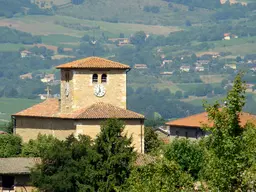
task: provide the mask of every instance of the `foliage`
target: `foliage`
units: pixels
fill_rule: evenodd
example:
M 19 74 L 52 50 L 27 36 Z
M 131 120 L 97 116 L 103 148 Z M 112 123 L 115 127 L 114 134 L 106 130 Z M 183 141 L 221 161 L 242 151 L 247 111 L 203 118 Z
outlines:
M 19 155 L 21 151 L 21 141 L 22 143 L 21 137 L 10 134 L 0 134 L 0 157 L 3 158 L 10 157 L 14 157 Z
M 4 0 L 0 0 L 0 16 L 3 16 L 8 18 L 12 17 L 16 14 L 18 13 L 23 14 L 29 14 L 33 15 L 38 14 L 45 14 L 47 15 L 52 13 L 51 11 L 47 10 L 42 10 L 36 5 L 30 2 L 32 1 L 28 0 L 18 0 L 20 1 L 14 0 L 7 0 L 9 1 Z
M 43 157 L 45 152 L 51 149 L 53 144 L 56 139 L 51 135 L 47 136 L 48 135 L 43 135 L 39 134 L 35 140 L 29 140 L 29 142 L 28 143 L 24 143 L 22 149 L 22 156 L 31 157 Z
M 229 92 L 226 99 L 226 106 L 219 110 L 219 103 L 212 106 L 205 106 L 208 113 L 208 118 L 214 122 L 214 126 L 210 129 L 211 133 L 208 137 L 204 139 L 204 144 L 207 150 L 203 171 L 204 179 L 207 180 L 209 185 L 212 190 L 229 191 L 237 191 L 250 189 L 245 186 L 243 182 L 245 182 L 249 185 L 244 179 L 250 177 L 246 174 L 253 173 L 254 162 L 254 158 L 250 158 L 255 155 L 255 151 L 250 149 L 255 145 L 249 138 L 255 135 L 255 129 L 245 129 L 241 126 L 239 116 L 245 103 L 245 92 L 246 86 L 242 82 L 241 73 L 235 78 L 233 87 Z M 245 153 L 249 151 L 249 153 Z
M 33 36 L 29 33 L 24 32 L 13 29 L 6 27 L 0 27 L 0 43 L 19 43 L 28 44 L 41 43 L 41 38 L 38 36 Z
M 115 119 L 110 119 L 102 124 L 101 131 L 96 140 L 92 141 L 88 136 L 80 135 L 77 140 L 73 135 L 70 136 L 64 141 L 45 136 L 39 136 L 37 140 L 32 141 L 25 145 L 23 151 L 23 155 L 31 156 L 40 155 L 43 163 L 35 167 L 32 171 L 32 178 L 33 184 L 41 190 L 46 191 L 54 191 L 58 192 L 63 191 L 113 191 L 124 183 L 129 176 L 132 161 L 134 157 L 133 147 L 131 147 L 131 138 L 127 138 L 125 133 L 123 133 L 124 129 L 123 122 Z
M 13 122 L 11 119 L 10 121 L 6 123 L 4 127 L 4 131 L 5 131 L 10 134 L 14 133 L 13 132 Z
M 129 176 L 131 170 L 131 166 L 136 153 L 133 152 L 133 147 L 131 147 L 132 137 L 127 138 L 127 134 L 124 131 L 124 125 L 122 121 L 115 119 L 110 119 L 105 121 L 102 125 L 100 133 L 95 141 L 95 148 L 98 153 L 101 157 L 98 163 L 99 172 L 98 179 L 98 191 L 112 191 L 123 184 Z
M 88 136 L 84 136 L 80 135 L 78 140 L 71 135 L 65 141 L 61 141 L 56 139 L 52 140 L 46 151 L 42 153 L 42 163 L 36 166 L 32 171 L 31 175 L 33 184 L 41 190 L 46 191 L 54 191 L 58 192 L 65 191 L 94 191 L 95 176 L 96 166 L 99 157 L 96 152 L 92 148 L 92 141 Z
M 160 145 L 160 139 L 159 141 L 158 136 L 153 129 L 154 128 L 149 127 L 145 127 L 144 130 L 144 147 L 145 153 L 149 153 L 155 151 Z
M 193 191 L 193 184 L 192 179 L 189 175 L 182 171 L 180 167 L 175 162 L 169 161 L 168 162 L 165 158 L 154 164 L 150 164 L 134 168 L 123 190 L 124 191 L 147 192 L 167 192 L 171 191 L 175 192 L 182 191 Z
M 164 156 L 170 161 L 174 161 L 180 166 L 182 170 L 190 174 L 195 180 L 198 179 L 200 170 L 202 169 L 203 161 L 203 150 L 201 146 L 196 142 L 191 141 L 187 139 L 178 139 L 176 138 L 166 147 Z
M 137 45 L 143 44 L 144 43 L 146 39 L 146 35 L 144 31 L 138 31 L 140 32 L 136 32 L 130 39 L 131 43 Z

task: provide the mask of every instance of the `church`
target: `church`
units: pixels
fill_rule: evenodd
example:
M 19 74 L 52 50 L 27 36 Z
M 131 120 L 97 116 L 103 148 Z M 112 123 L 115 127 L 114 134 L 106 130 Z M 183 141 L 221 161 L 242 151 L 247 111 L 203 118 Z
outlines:
M 24 142 L 27 142 L 31 139 L 36 139 L 39 133 L 44 134 L 51 134 L 60 139 L 64 139 L 71 134 L 77 135 L 82 134 L 95 138 L 100 131 L 100 126 L 105 119 L 112 118 L 117 118 L 121 120 L 125 123 L 125 128 L 124 132 L 133 137 L 133 145 L 136 151 L 140 153 L 144 153 L 144 116 L 126 109 L 126 76 L 130 69 L 130 66 L 98 57 L 89 57 L 57 66 L 56 68 L 60 70 L 61 75 L 60 94 L 60 99 L 50 98 L 41 103 L 24 110 L 13 115 L 14 120 L 14 133 L 21 136 Z

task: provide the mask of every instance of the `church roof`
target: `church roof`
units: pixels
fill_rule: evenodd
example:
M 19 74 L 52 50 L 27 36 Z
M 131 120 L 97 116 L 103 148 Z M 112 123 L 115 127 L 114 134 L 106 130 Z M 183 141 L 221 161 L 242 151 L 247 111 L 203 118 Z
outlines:
M 59 103 L 58 99 L 53 99 L 51 98 L 39 104 L 37 104 L 29 108 L 15 114 L 13 116 L 37 117 L 48 118 L 74 119 L 105 119 L 109 118 L 130 119 L 144 119 L 144 116 L 135 112 L 128 110 L 123 109 L 107 103 L 102 103 L 102 102 L 94 104 L 88 107 L 77 110 L 71 113 L 60 113 L 59 108 Z
M 60 65 L 55 68 L 60 69 L 69 69 L 73 68 L 82 69 L 129 69 L 131 68 L 127 65 L 122 64 L 118 62 L 116 62 L 102 58 L 96 57 L 88 57 L 86 58 L 74 61 L 64 64 Z

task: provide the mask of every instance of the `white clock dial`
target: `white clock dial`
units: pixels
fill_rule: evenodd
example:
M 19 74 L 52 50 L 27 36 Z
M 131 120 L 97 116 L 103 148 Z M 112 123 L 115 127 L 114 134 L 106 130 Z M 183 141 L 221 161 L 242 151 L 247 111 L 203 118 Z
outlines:
M 97 84 L 96 86 L 95 84 L 94 90 L 94 94 L 98 97 L 103 97 L 104 96 L 106 91 L 105 90 L 104 86 L 101 84 Z

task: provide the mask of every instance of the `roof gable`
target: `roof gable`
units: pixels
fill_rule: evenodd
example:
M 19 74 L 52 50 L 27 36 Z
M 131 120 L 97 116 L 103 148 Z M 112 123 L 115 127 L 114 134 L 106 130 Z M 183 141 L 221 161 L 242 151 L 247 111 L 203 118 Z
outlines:
M 55 68 L 60 69 L 69 69 L 73 68 L 80 69 L 125 69 L 129 69 L 131 68 L 127 65 L 126 65 L 116 62 L 102 58 L 96 57 L 90 57 L 86 58 L 74 61 L 64 64 L 60 65 Z

